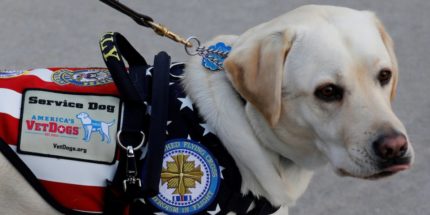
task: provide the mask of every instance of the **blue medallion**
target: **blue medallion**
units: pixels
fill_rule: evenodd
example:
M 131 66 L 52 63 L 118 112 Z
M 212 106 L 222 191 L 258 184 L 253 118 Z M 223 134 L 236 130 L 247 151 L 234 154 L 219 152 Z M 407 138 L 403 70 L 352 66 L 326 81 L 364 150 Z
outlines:
M 149 200 L 152 204 L 167 214 L 195 214 L 207 208 L 213 201 L 216 198 L 220 182 L 219 166 L 213 155 L 202 145 L 194 141 L 186 139 L 169 140 L 166 145 L 163 160 L 161 177 L 160 181 L 159 194 Z

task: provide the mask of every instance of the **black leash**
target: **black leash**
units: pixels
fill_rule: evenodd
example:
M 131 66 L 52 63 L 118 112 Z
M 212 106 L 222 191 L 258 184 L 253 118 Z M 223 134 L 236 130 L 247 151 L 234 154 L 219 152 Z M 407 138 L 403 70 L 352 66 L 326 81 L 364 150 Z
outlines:
M 193 46 L 191 42 L 178 35 L 174 33 L 164 26 L 161 24 L 157 23 L 156 24 L 152 18 L 146 15 L 137 12 L 131 9 L 117 0 L 100 0 L 100 1 L 121 12 L 133 19 L 136 23 L 145 27 L 151 28 L 157 34 L 161 36 L 166 37 L 176 42 L 183 44 L 187 47 L 191 47 Z
M 128 7 L 117 0 L 99 0 L 111 7 L 130 17 L 138 24 L 145 27 L 150 28 L 157 34 L 162 37 L 166 37 L 176 42 L 183 44 L 186 53 L 190 56 L 198 55 L 202 57 L 202 65 L 206 68 L 212 71 L 217 71 L 224 70 L 223 65 L 224 60 L 228 55 L 231 49 L 231 47 L 223 43 L 219 43 L 215 45 L 207 47 L 202 46 L 198 38 L 194 36 L 191 36 L 186 39 L 171 31 L 163 25 L 155 22 L 152 18 L 146 15 L 137 12 Z
M 136 12 L 131 9 L 118 1 L 119 0 L 99 0 L 102 2 L 114 8 L 130 17 L 134 20 L 135 20 L 137 24 L 147 27 L 149 27 L 151 26 L 149 22 L 153 22 L 153 19 L 150 17 L 146 15 L 139 13 Z

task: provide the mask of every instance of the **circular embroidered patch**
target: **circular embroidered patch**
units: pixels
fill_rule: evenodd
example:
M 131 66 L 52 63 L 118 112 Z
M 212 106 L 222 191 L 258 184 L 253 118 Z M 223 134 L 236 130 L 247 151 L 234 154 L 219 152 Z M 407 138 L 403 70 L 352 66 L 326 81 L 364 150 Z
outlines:
M 24 74 L 28 72 L 29 71 L 23 70 L 0 70 L 0 79 L 3 78 L 13 78 Z
M 219 167 L 216 160 L 210 152 L 203 146 L 195 141 L 183 139 L 172 140 L 167 142 L 163 159 L 163 166 L 161 176 L 159 194 L 148 200 L 155 206 L 166 213 L 171 214 L 194 214 L 203 210 L 212 203 L 215 198 L 219 188 L 220 178 Z
M 96 86 L 111 83 L 113 82 L 111 75 L 107 69 L 88 69 L 78 70 L 74 71 L 66 69 L 61 69 L 61 70 L 54 72 L 52 76 L 52 80 L 56 83 L 60 85 L 72 84 L 79 86 Z

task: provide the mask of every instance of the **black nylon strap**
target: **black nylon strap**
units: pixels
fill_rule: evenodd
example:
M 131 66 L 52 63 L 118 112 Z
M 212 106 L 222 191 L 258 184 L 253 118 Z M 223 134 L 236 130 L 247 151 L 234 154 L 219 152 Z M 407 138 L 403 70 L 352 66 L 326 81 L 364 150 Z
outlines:
M 139 93 L 136 89 L 134 85 L 137 80 L 132 80 L 129 74 L 131 71 L 135 72 L 143 68 L 148 66 L 145 60 L 131 45 L 122 35 L 118 33 L 114 33 L 110 32 L 105 34 L 100 41 L 100 46 L 103 56 L 105 62 L 120 93 L 123 97 L 125 101 L 134 102 L 139 104 L 145 99 Z M 129 65 L 129 72 L 126 67 L 122 58 L 123 57 L 126 59 Z
M 147 154 L 145 160 L 142 177 L 142 189 L 135 188 L 130 190 L 136 190 L 140 191 L 136 193 L 129 193 L 128 189 L 124 196 L 119 189 L 125 177 L 125 163 L 123 158 L 126 157 L 124 151 L 121 151 L 119 164 L 117 172 L 111 185 L 108 189 L 106 200 L 110 205 L 105 206 L 105 213 L 113 211 L 121 211 L 124 209 L 111 208 L 116 207 L 124 208 L 127 202 L 130 203 L 135 198 L 141 195 L 153 196 L 158 194 L 165 140 L 165 134 L 167 123 L 168 91 L 169 85 L 170 57 L 164 52 L 159 53 L 155 58 L 152 76 L 152 89 L 150 90 L 145 84 L 144 78 L 146 71 L 149 67 L 143 58 L 120 33 L 107 33 L 101 38 L 100 45 L 104 59 L 124 102 L 124 113 L 122 127 L 121 141 L 127 145 L 135 146 L 140 143 L 141 137 L 140 132 L 146 128 L 144 122 L 146 110 L 146 105 L 142 102 L 147 101 L 149 96 L 152 100 L 148 112 L 150 112 L 150 121 Z M 128 61 L 129 67 L 128 72 L 121 57 Z M 137 169 L 142 169 L 139 165 Z M 140 154 L 135 157 L 139 158 Z
M 152 18 L 146 15 L 138 13 L 132 10 L 123 4 L 118 1 L 120 0 L 99 0 L 106 4 L 125 14 L 130 17 L 137 23 L 140 25 L 147 27 L 151 27 L 150 26 L 148 22 L 153 20 Z
M 121 138 L 124 143 L 135 146 L 140 143 L 142 137 L 140 133 L 144 127 L 143 120 L 145 113 L 145 106 L 143 103 L 147 95 L 139 91 L 136 86 L 144 84 L 135 77 L 140 77 L 139 73 L 144 73 L 148 66 L 145 60 L 120 33 L 107 33 L 100 39 L 100 45 L 104 60 L 119 91 L 121 95 L 121 99 L 125 101 L 124 108 L 123 124 L 121 129 L 123 134 Z M 129 65 L 128 71 L 123 60 L 123 56 Z
M 120 142 L 125 146 L 131 146 L 135 147 L 140 144 L 143 137 L 140 133 L 144 128 L 145 105 L 143 104 L 143 100 L 146 95 L 138 91 L 135 86 L 144 83 L 134 78 L 139 77 L 138 73 L 144 73 L 148 66 L 145 60 L 120 33 L 107 33 L 100 39 L 100 45 L 104 60 L 119 91 L 121 98 L 124 102 L 124 114 L 122 122 Z M 129 185 L 124 193 L 123 186 L 126 175 L 127 156 L 125 150 L 120 150 L 120 158 L 117 171 L 112 182 L 108 182 L 107 189 L 105 195 L 105 201 L 104 214 L 119 214 L 123 213 L 125 209 L 135 198 L 139 196 L 141 191 L 139 187 Z M 141 155 L 140 150 L 136 150 L 134 156 L 138 159 Z M 126 69 L 123 56 L 129 65 L 129 70 Z
M 161 52 L 155 56 L 154 63 L 153 82 L 151 110 L 151 118 L 149 136 L 148 149 L 142 175 L 143 187 L 143 192 L 149 196 L 154 196 L 158 194 L 159 190 L 159 185 L 162 168 L 162 166 L 166 137 L 165 133 L 167 125 L 168 104 L 169 86 L 170 56 L 165 53 L 166 52 Z

